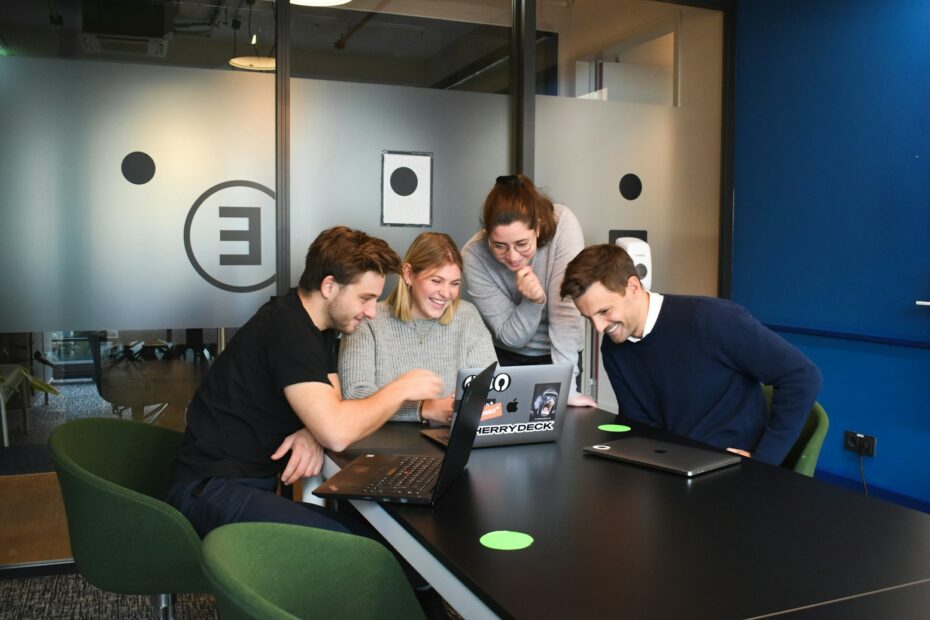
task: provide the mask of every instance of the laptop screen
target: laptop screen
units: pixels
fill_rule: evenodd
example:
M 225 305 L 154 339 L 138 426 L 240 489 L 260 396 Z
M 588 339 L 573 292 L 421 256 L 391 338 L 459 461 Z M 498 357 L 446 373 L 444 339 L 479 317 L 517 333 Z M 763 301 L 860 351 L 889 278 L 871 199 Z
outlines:
M 465 467 L 467 463 L 485 402 L 497 364 L 495 361 L 475 377 L 468 387 L 462 399 L 457 413 L 456 420 L 450 433 L 449 446 L 442 464 L 435 492 L 437 496 L 443 493 Z

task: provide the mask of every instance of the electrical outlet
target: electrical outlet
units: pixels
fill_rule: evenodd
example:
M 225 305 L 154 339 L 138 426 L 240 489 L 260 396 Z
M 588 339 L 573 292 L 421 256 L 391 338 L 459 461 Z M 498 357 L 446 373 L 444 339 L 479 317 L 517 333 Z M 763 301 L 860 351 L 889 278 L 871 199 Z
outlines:
M 866 435 L 852 431 L 844 431 L 844 448 L 862 456 L 874 457 L 876 448 L 876 438 L 873 436 Z

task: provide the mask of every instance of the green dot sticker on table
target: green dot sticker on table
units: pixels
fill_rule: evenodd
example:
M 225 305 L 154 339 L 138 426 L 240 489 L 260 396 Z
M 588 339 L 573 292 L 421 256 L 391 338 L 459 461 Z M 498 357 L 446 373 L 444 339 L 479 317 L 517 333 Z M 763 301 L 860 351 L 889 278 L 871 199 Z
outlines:
M 520 550 L 528 547 L 535 541 L 532 537 L 525 533 L 502 530 L 500 531 L 494 531 L 484 534 L 480 539 L 480 543 L 487 548 L 495 550 Z
M 598 426 L 598 429 L 607 432 L 627 432 L 631 430 L 630 426 L 619 424 L 605 424 Z

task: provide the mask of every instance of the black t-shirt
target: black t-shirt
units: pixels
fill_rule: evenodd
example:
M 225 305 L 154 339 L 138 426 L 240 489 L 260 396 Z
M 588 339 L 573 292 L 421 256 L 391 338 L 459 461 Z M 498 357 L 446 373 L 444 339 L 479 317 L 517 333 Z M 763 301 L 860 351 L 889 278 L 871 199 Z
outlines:
M 270 458 L 286 436 L 302 428 L 303 424 L 285 398 L 284 387 L 303 382 L 329 382 L 327 374 L 337 372 L 335 349 L 336 335 L 333 330 L 320 331 L 313 323 L 293 289 L 287 296 L 274 298 L 263 306 L 237 333 L 212 367 L 188 407 L 185 437 L 172 474 L 173 481 L 218 477 L 243 478 L 275 475 L 286 466 L 287 456 L 274 462 Z

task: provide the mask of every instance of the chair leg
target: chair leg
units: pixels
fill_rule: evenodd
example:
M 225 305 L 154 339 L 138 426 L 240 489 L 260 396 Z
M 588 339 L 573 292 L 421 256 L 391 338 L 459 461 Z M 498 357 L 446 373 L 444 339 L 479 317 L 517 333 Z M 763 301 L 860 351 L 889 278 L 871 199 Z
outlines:
M 24 381 L 21 385 L 20 397 L 21 399 L 21 406 L 23 425 L 23 429 L 27 435 L 29 432 L 28 415 L 31 402 L 31 395 L 28 394 L 28 386 Z
M 10 444 L 9 439 L 9 435 L 7 419 L 7 413 L 5 403 L 5 396 L 0 392 L 0 424 L 2 424 L 2 444 L 4 448 L 9 447 Z
M 152 616 L 153 620 L 174 620 L 174 594 L 160 594 L 150 596 L 152 607 Z
M 157 420 L 165 411 L 169 405 L 168 403 L 158 403 L 151 412 L 147 413 L 145 411 L 145 406 L 142 407 L 142 421 L 147 423 L 154 424 Z

